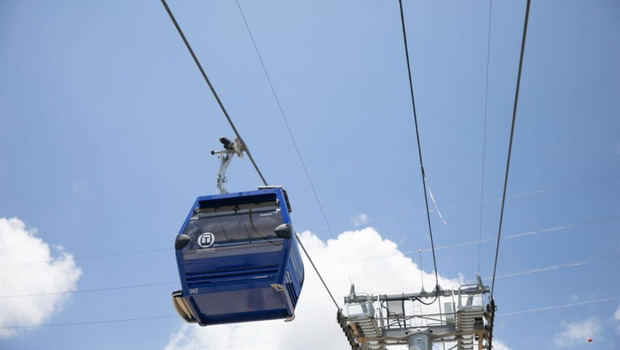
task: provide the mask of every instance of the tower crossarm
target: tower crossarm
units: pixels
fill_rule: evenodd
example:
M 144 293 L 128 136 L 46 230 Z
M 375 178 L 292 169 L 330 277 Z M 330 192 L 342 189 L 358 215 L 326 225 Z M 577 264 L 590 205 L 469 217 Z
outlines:
M 471 295 L 471 296 L 489 293 L 490 289 L 488 287 L 479 285 L 472 285 L 459 290 L 442 289 L 431 292 L 422 291 L 417 293 L 409 293 L 386 295 L 379 295 L 375 296 L 369 295 L 349 295 L 344 298 L 345 303 L 361 303 L 371 301 L 371 302 L 380 301 L 403 301 L 421 299 L 430 299 L 438 297 L 450 297 L 459 294 L 464 296 Z
M 353 285 L 349 295 L 345 298 L 346 314 L 339 312 L 338 321 L 353 350 L 382 350 L 391 345 L 408 345 L 410 349 L 431 350 L 433 343 L 449 343 L 457 350 L 490 350 L 492 335 L 494 308 L 484 301 L 489 292 L 489 288 L 483 285 L 479 279 L 478 284 L 461 286 L 455 289 L 438 289 L 432 292 L 428 292 L 375 295 L 356 294 Z

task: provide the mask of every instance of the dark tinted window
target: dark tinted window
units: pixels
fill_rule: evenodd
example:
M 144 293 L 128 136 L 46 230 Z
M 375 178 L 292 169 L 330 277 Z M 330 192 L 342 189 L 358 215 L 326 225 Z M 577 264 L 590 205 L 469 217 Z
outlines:
M 186 228 L 184 233 L 190 236 L 191 241 L 187 248 L 191 249 L 197 249 L 208 248 L 204 245 L 215 247 L 256 242 L 260 241 L 265 242 L 275 241 L 279 242 L 281 239 L 275 234 L 274 230 L 278 225 L 282 224 L 282 219 L 280 211 L 278 207 L 247 209 L 235 212 L 229 212 L 223 215 L 216 213 L 211 213 L 201 216 L 200 214 L 196 215 L 191 219 Z M 211 233 L 213 236 L 206 239 L 203 237 L 201 242 L 202 246 L 199 245 L 200 235 Z M 210 240 L 213 239 L 212 246 Z

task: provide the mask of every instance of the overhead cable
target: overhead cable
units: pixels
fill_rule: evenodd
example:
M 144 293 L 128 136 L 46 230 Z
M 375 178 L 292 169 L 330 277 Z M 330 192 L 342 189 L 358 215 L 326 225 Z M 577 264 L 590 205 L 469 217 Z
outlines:
M 439 286 L 438 273 L 437 268 L 436 257 L 434 249 L 434 244 L 428 199 L 426 180 L 425 170 L 424 170 L 419 131 L 417 115 L 415 103 L 412 74 L 410 64 L 408 46 L 402 1 L 403 0 L 399 0 L 399 5 L 404 47 L 408 74 L 410 95 L 415 129 L 417 146 L 419 159 L 422 182 L 424 193 L 427 221 L 431 245 L 433 258 L 434 271 L 436 283 L 435 290 L 438 290 Z
M 296 232 L 295 234 L 298 242 L 311 264 L 313 268 L 317 274 L 325 289 L 328 293 L 331 299 L 338 310 L 340 310 L 340 308 L 329 288 L 323 278 L 304 246 Z
M 48 292 L 22 294 L 0 295 L 0 299 L 6 299 L 24 297 L 33 297 L 55 295 L 83 293 L 102 292 L 129 289 L 148 288 L 160 286 L 173 285 L 178 284 L 178 282 L 160 282 L 156 283 L 149 283 L 109 287 L 104 287 L 84 289 L 67 290 Z M 616 255 L 611 255 L 589 260 L 581 260 L 573 262 L 551 265 L 509 273 L 496 276 L 496 279 L 509 278 L 546 272 L 578 267 L 610 260 L 615 260 L 620 259 L 620 254 Z M 389 258 L 394 257 L 405 257 L 400 253 L 383 255 L 360 257 L 333 262 L 324 262 L 324 265 L 328 265 L 366 262 L 372 260 Z M 422 288 L 424 290 L 422 258 L 420 254 L 420 269 Z M 465 281 L 466 284 L 475 284 L 477 280 Z M 491 276 L 482 278 L 484 280 L 491 280 Z
M 72 326 L 91 325 L 102 324 L 119 323 L 139 321 L 162 319 L 171 318 L 178 318 L 178 315 L 162 315 L 158 316 L 149 316 L 129 318 L 115 319 L 101 320 L 81 321 L 61 323 L 48 323 L 27 325 L 5 326 L 0 326 L 0 329 L 23 329 L 45 327 L 63 327 Z
M 243 21 L 252 43 L 261 66 L 275 101 L 278 107 L 280 114 L 288 132 L 288 133 L 303 169 L 307 180 L 310 186 L 316 202 L 329 233 L 331 237 L 335 237 L 321 201 L 319 197 L 306 165 L 291 128 L 286 115 L 267 69 L 252 32 L 244 12 L 240 4 L 239 0 L 235 0 Z
M 599 183 L 614 180 L 620 179 L 620 176 L 610 176 L 606 177 L 598 178 L 580 182 L 576 182 L 568 184 L 564 184 L 549 188 L 518 193 L 506 196 L 506 200 L 518 199 L 536 195 L 538 195 L 573 187 Z M 373 217 L 373 221 L 398 219 L 413 216 L 426 215 L 426 211 L 425 210 L 418 212 L 412 212 L 394 215 L 379 217 Z M 450 205 L 439 207 L 443 211 L 448 210 L 468 208 L 469 207 L 480 204 L 480 200 L 476 200 L 457 204 Z M 483 204 L 495 202 L 501 202 L 502 198 L 501 196 L 494 198 L 490 198 L 483 200 Z M 431 213 L 435 211 L 434 209 L 430 209 Z
M 610 256 L 605 256 L 600 258 L 587 260 L 583 260 L 567 263 L 551 265 L 509 273 L 497 275 L 495 279 L 510 278 L 546 272 L 555 271 L 566 269 L 569 268 L 574 268 L 610 260 L 616 260 L 620 258 L 620 255 L 614 255 Z M 477 280 L 472 280 L 468 281 L 465 281 L 466 284 L 472 284 L 477 282 Z M 481 278 L 484 280 L 491 280 L 492 276 Z
M 580 223 L 563 225 L 540 229 L 533 230 L 502 236 L 502 240 L 506 240 L 519 238 L 549 233 L 573 228 L 581 226 L 597 224 L 602 222 L 613 221 L 620 219 L 620 216 L 611 216 L 609 217 L 601 218 Z M 494 241 L 494 239 L 484 239 L 477 241 L 467 241 L 435 247 L 435 251 L 453 248 L 480 244 Z M 430 247 L 421 249 L 424 252 L 432 251 Z
M 502 313 L 495 314 L 498 316 L 510 316 L 522 314 L 533 313 L 559 309 L 579 306 L 592 304 L 613 301 L 620 299 L 620 296 L 612 296 L 614 297 L 609 297 L 579 302 L 548 306 L 525 310 Z
M 483 120 L 482 145 L 482 157 L 481 172 L 480 195 L 479 222 L 479 241 L 482 240 L 483 213 L 485 172 L 486 150 L 486 133 L 487 125 L 488 103 L 489 70 L 490 58 L 491 27 L 492 9 L 492 0 L 489 0 L 488 26 L 487 37 L 486 73 L 485 86 Z M 478 246 L 478 252 L 477 267 L 478 275 L 480 272 L 481 250 L 480 243 Z
M 165 0 L 161 0 L 164 7 L 187 48 L 200 72 L 228 122 L 233 130 L 237 138 L 242 144 L 243 148 L 264 185 L 268 185 L 267 181 L 258 167 L 253 157 L 247 144 L 242 138 L 216 91 L 204 70 L 201 64 L 184 34 L 172 12 Z
M 588 225 L 592 225 L 604 222 L 619 220 L 620 216 L 611 216 L 573 224 L 568 224 L 545 228 L 533 230 L 502 236 L 502 241 L 513 239 L 549 233 Z M 169 252 L 173 252 L 175 248 L 155 248 L 154 249 L 118 252 L 113 252 L 104 254 L 81 256 L 72 257 L 74 261 L 94 260 L 122 256 L 129 256 L 150 253 Z M 487 243 L 494 241 L 494 239 L 482 239 L 484 240 L 468 241 L 439 246 L 435 246 L 435 251 Z M 4 269 L 20 267 L 25 267 L 40 264 L 48 264 L 55 261 L 53 258 L 48 260 L 30 261 L 0 265 L 0 269 Z M 433 250 L 430 247 L 418 249 L 422 252 L 429 252 Z M 405 250 L 404 254 L 412 253 Z
M 172 285 L 177 285 L 179 282 L 160 282 L 156 283 L 150 283 L 127 285 L 122 286 L 106 287 L 93 288 L 83 289 L 69 290 L 46 292 L 34 293 L 22 294 L 0 295 L 0 299 L 5 299 L 27 297 L 34 297 L 45 296 L 60 295 L 80 293 L 100 292 L 105 291 L 109 291 L 129 289 L 146 288 L 152 287 Z
M 613 259 L 618 259 L 618 256 L 607 256 L 601 258 L 586 260 L 577 261 L 569 263 L 550 265 L 542 267 L 510 273 L 502 274 L 496 276 L 496 279 L 505 278 L 510 278 L 520 276 L 535 274 L 545 272 L 561 270 L 562 269 L 579 267 Z M 487 280 L 492 278 L 488 278 L 484 278 Z
M 91 255 L 72 257 L 74 261 L 92 260 L 97 259 L 123 256 L 130 255 L 134 255 L 152 253 L 161 252 L 174 251 L 174 248 L 155 248 L 151 249 L 119 252 L 115 252 L 103 254 Z M 42 264 L 48 264 L 55 261 L 52 257 L 51 259 L 35 261 L 29 261 L 0 265 L 0 269 L 10 267 L 16 267 L 33 265 Z
M 243 146 L 255 169 L 265 186 L 269 185 L 268 184 L 253 158 L 247 146 L 241 137 L 218 95 L 210 81 L 187 39 L 184 34 L 165 0 L 161 0 L 162 3 L 179 34 L 206 82 L 216 100 L 238 139 L 242 142 Z M 299 239 L 298 242 L 302 247 L 305 254 L 311 263 L 329 295 L 338 309 L 339 307 L 327 285 L 325 283 L 323 279 L 308 253 Z
M 128 318 L 101 320 L 80 321 L 61 323 L 56 323 L 7 326 L 0 326 L 0 329 L 22 329 L 44 327 L 62 327 L 75 326 L 119 323 L 152 320 L 159 319 L 178 318 L 178 315 L 168 314 L 170 315 L 149 316 Z M 579 302 L 541 307 L 532 309 L 522 310 L 496 314 L 496 316 L 510 316 L 522 314 L 542 312 L 565 308 L 575 307 L 618 300 L 620 299 L 620 295 L 616 296 L 601 298 Z
M 524 21 L 519 62 L 518 74 L 517 76 L 514 101 L 510 134 L 506 166 L 503 191 L 499 222 L 497 240 L 494 263 L 492 283 L 490 295 L 493 298 L 495 286 L 495 278 L 497 267 L 503 220 L 506 196 L 510 165 L 516 118 L 520 85 L 525 47 L 531 0 L 527 0 Z
M 26 297 L 48 296 L 55 295 L 95 292 L 142 288 L 177 284 L 177 282 L 160 282 L 156 283 L 150 283 L 130 285 L 110 287 L 105 287 L 85 289 L 59 291 L 23 294 L 0 295 L 0 299 L 4 299 Z M 308 259 L 334 304 L 338 309 L 340 308 L 321 274 L 306 249 L 298 235 L 296 233 L 296 238 L 304 253 Z

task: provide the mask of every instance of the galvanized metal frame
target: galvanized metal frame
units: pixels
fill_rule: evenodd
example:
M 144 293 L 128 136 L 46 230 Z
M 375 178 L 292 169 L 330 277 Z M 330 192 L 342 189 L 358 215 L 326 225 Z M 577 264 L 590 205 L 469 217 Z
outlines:
M 454 343 L 453 349 L 462 350 L 473 350 L 477 341 L 477 350 L 490 349 L 495 308 L 494 303 L 488 298 L 489 288 L 483 285 L 479 276 L 477 284 L 463 285 L 455 289 L 440 289 L 430 292 L 407 293 L 388 295 L 374 295 L 356 294 L 353 285 L 350 294 L 344 298 L 347 311 L 345 316 L 342 310 L 338 311 L 338 321 L 353 350 L 383 350 L 392 345 L 407 345 L 412 349 L 419 349 L 421 345 L 431 349 L 433 343 Z M 434 305 L 442 302 L 442 298 L 448 298 L 446 305 L 452 309 L 439 313 Z M 394 313 L 390 312 L 389 302 L 401 302 L 402 306 Z M 360 313 L 350 313 L 351 307 L 367 311 Z M 428 345 L 424 345 L 424 339 L 428 340 Z

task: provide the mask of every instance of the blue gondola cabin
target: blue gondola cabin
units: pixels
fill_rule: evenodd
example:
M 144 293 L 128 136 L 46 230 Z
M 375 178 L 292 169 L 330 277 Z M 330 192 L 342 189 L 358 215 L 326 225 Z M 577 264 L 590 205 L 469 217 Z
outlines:
M 184 320 L 204 326 L 218 324 L 277 319 L 292 320 L 304 278 L 304 270 L 290 218 L 290 206 L 286 192 L 281 187 L 263 187 L 256 191 L 234 193 L 197 197 L 175 241 L 176 258 L 182 289 L 172 293 L 173 305 Z

